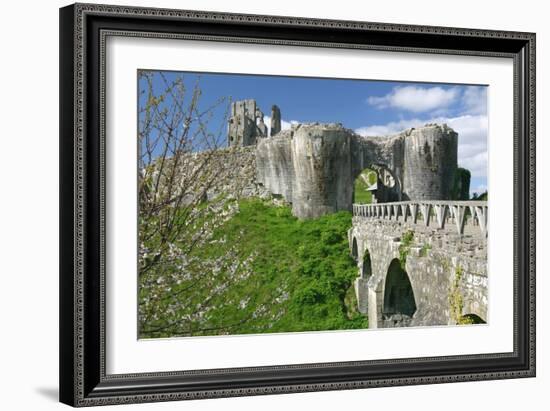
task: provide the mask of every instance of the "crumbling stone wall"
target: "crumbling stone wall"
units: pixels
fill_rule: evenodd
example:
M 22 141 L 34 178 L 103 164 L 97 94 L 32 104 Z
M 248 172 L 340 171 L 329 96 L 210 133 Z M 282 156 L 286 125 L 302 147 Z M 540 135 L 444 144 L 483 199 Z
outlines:
M 217 176 L 212 188 L 208 192 L 208 200 L 222 193 L 229 198 L 244 198 L 253 197 L 266 198 L 271 196 L 271 192 L 264 187 L 257 181 L 256 162 L 256 152 L 255 147 L 235 147 L 226 149 L 216 150 L 213 154 L 212 164 L 211 168 L 217 171 Z
M 233 147 L 185 154 L 181 159 L 178 174 L 181 182 L 182 188 L 189 192 L 188 198 L 184 198 L 184 203 L 193 202 L 197 196 L 196 192 L 202 192 L 206 189 L 206 196 L 203 200 L 210 201 L 223 194 L 227 199 L 235 199 L 251 197 L 268 198 L 272 193 L 257 181 L 256 158 L 256 150 L 254 145 L 246 147 Z

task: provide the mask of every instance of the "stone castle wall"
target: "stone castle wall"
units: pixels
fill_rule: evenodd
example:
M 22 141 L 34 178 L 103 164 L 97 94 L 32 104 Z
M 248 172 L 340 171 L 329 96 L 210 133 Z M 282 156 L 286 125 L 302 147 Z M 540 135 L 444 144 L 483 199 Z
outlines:
M 262 139 L 254 149 L 256 157 L 256 175 L 257 181 L 261 182 L 265 188 L 274 194 L 283 196 L 287 201 L 292 202 L 293 196 L 293 189 L 295 177 L 292 150 L 290 142 L 290 131 L 286 130 L 279 133 L 278 135 L 268 139 Z
M 362 137 L 338 124 L 315 124 L 299 124 L 272 137 L 259 140 L 256 147 L 257 180 L 274 194 L 281 195 L 292 204 L 293 214 L 300 218 L 312 218 L 342 210 L 352 211 L 354 180 L 365 168 L 381 165 L 390 170 L 400 188 L 400 200 L 432 199 L 443 200 L 451 199 L 451 191 L 457 167 L 457 133 L 445 125 L 427 125 L 421 128 L 407 130 L 394 136 L 384 137 Z
M 211 201 L 222 195 L 228 199 L 237 199 L 251 197 L 270 198 L 272 193 L 257 181 L 256 151 L 254 145 L 245 147 L 232 147 L 185 154 L 179 160 L 179 166 L 177 171 L 179 188 L 183 194 L 183 203 L 187 204 L 198 201 Z M 163 174 L 165 178 L 170 176 L 169 163 L 164 166 Z M 161 187 L 167 184 L 164 178 L 161 182 Z

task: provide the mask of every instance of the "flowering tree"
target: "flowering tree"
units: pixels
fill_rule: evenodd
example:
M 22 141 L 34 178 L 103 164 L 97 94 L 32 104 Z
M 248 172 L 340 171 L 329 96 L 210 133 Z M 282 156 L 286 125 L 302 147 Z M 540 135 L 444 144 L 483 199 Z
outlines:
M 140 148 L 138 182 L 139 206 L 139 333 L 142 338 L 177 335 L 198 335 L 218 329 L 222 332 L 231 325 L 212 321 L 208 314 L 224 301 L 224 295 L 231 286 L 247 277 L 247 265 L 250 258 L 237 256 L 237 250 L 231 249 L 216 253 L 214 232 L 237 211 L 237 203 L 224 195 L 220 186 L 233 165 L 221 160 L 219 149 L 224 144 L 229 104 L 229 98 L 222 97 L 205 107 L 201 100 L 200 78 L 196 78 L 190 88 L 186 78 L 181 74 L 141 71 L 139 75 L 139 125 L 138 136 Z
M 350 224 L 351 214 L 339 213 L 312 221 L 297 221 L 284 201 L 273 197 L 256 181 L 255 147 L 226 147 L 226 128 L 231 100 L 223 97 L 210 101 L 202 94 L 199 76 L 145 71 L 139 76 L 139 207 L 138 306 L 140 338 L 302 331 L 365 327 L 365 318 L 354 311 L 354 296 L 351 284 L 356 274 L 356 268 L 348 253 L 346 232 Z

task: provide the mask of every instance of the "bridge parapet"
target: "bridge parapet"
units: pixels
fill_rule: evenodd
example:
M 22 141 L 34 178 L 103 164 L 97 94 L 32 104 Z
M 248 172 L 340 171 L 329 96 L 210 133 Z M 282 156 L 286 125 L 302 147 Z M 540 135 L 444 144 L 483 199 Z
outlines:
M 408 201 L 384 203 L 364 204 L 353 204 L 353 216 L 370 219 L 386 219 L 406 222 L 410 220 L 413 224 L 422 224 L 429 227 L 434 214 L 438 228 L 443 229 L 448 220 L 452 219 L 457 231 L 460 235 L 464 234 L 464 229 L 467 224 L 479 227 L 481 234 L 485 237 L 487 236 L 488 210 L 487 201 L 448 201 L 426 200 L 422 201 Z

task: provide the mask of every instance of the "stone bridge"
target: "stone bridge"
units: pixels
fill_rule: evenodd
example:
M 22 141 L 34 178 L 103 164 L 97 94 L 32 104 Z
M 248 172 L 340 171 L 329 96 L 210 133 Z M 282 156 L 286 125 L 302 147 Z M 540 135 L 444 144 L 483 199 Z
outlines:
M 407 201 L 353 206 L 353 225 L 348 234 L 351 255 L 357 261 L 358 273 L 355 285 L 359 311 L 368 314 L 370 328 L 383 328 L 405 326 L 424 326 L 487 322 L 487 201 Z

